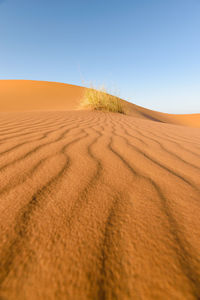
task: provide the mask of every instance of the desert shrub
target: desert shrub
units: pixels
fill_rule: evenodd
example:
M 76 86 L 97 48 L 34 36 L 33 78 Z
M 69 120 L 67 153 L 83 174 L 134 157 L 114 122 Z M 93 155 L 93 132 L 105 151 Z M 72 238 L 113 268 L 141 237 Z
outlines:
M 96 89 L 92 88 L 88 88 L 90 89 L 86 89 L 84 96 L 82 100 L 81 106 L 83 107 L 90 108 L 94 110 L 98 110 L 105 111 L 120 113 L 124 113 L 124 111 L 123 106 L 121 101 L 118 97 L 111 95 L 106 92 L 105 88 Z

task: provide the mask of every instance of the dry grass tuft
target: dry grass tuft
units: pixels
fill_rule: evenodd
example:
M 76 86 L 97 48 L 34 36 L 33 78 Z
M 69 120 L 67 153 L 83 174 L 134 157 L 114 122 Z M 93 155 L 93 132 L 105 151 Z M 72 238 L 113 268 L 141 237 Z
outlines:
M 83 99 L 81 105 L 83 107 L 90 108 L 94 110 L 98 110 L 105 111 L 120 113 L 125 113 L 121 100 L 118 97 L 111 95 L 107 93 L 105 88 L 96 89 L 92 88 L 89 88 L 88 90 L 87 88 Z

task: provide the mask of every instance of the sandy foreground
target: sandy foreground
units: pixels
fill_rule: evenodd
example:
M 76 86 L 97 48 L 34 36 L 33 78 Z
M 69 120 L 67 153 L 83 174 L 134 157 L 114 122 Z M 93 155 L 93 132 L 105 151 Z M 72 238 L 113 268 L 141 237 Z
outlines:
M 128 115 L 80 110 L 76 109 L 84 92 L 83 88 L 51 83 L 12 81 L 0 81 L 0 282 L 0 300 L 51 300 L 58 299 L 81 300 L 172 299 L 182 300 L 200 299 L 200 115 L 174 116 L 150 111 L 132 104 L 126 104 L 129 109 Z

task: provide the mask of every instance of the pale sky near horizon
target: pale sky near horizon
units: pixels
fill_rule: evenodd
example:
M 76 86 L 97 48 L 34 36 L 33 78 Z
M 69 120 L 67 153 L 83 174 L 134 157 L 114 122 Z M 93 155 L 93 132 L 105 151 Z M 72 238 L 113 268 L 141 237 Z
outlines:
M 116 93 L 121 97 L 134 103 L 155 110 L 172 113 L 200 113 L 200 0 L 102 0 L 75 0 L 71 1 L 63 0 L 0 0 L 0 79 L 28 79 L 63 82 L 78 85 L 105 85 L 112 93 Z

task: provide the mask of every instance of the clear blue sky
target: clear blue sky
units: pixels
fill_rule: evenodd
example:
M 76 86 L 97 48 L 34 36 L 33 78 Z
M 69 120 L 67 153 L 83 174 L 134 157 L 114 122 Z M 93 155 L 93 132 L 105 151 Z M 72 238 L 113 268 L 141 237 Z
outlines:
M 116 91 L 121 97 L 140 105 L 157 110 L 174 113 L 183 113 L 200 112 L 200 0 L 70 0 L 0 0 L 0 79 L 29 79 L 64 82 L 83 86 L 83 79 L 87 86 L 92 82 L 97 85 L 104 84 L 112 91 Z

